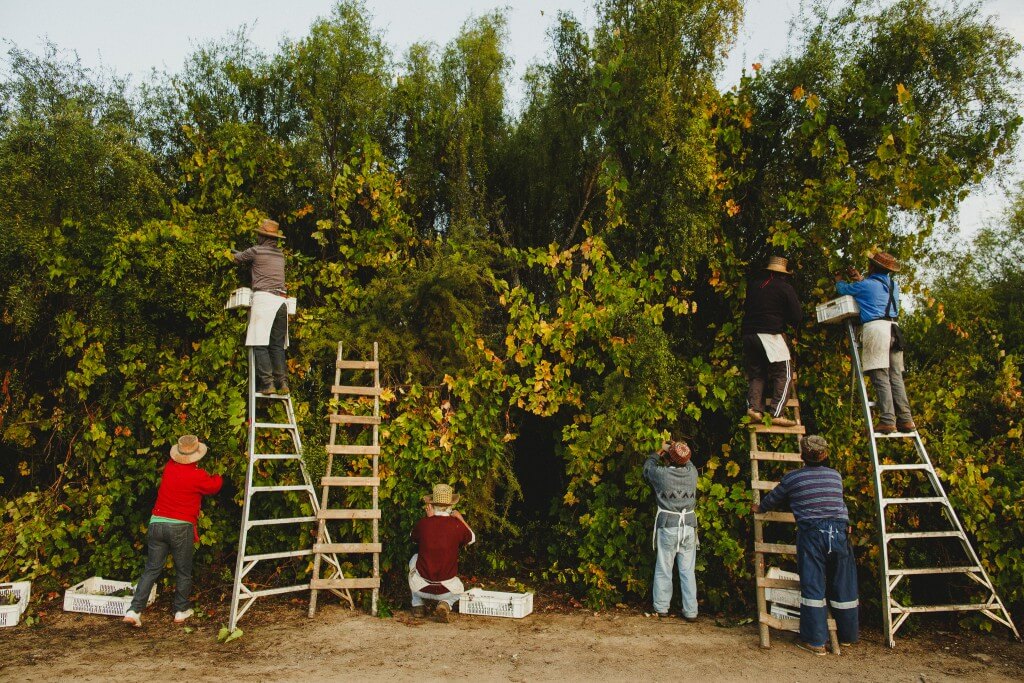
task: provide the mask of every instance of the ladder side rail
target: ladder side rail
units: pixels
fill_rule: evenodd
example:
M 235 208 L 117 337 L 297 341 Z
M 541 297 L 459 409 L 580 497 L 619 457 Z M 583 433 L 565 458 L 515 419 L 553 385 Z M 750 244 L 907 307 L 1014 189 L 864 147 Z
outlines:
M 256 399 L 255 394 L 255 363 L 253 347 L 248 347 L 248 410 L 249 422 L 248 426 L 247 467 L 245 486 L 243 497 L 243 510 L 233 585 L 232 598 L 229 620 L 229 630 L 233 631 L 241 614 L 239 612 L 239 598 L 243 577 L 243 563 L 246 552 L 247 539 L 255 448 Z
M 863 371 L 852 318 L 847 318 L 845 322 L 851 349 L 851 357 L 859 391 L 869 439 L 869 448 L 872 461 L 872 469 L 878 515 L 880 544 L 881 579 L 880 583 L 882 595 L 883 633 L 890 648 L 895 646 L 892 622 L 888 549 L 883 488 L 879 468 L 880 462 L 874 432 L 874 425 Z
M 380 380 L 378 350 L 378 342 L 374 341 L 373 345 L 374 377 L 374 386 L 376 390 L 373 397 L 374 404 L 373 409 L 373 417 L 380 418 Z M 371 615 L 377 616 L 378 610 L 380 567 L 380 555 L 377 551 L 372 557 L 372 575 L 376 582 L 371 595 Z M 372 427 L 372 444 L 375 448 L 372 458 L 372 477 L 379 478 L 379 418 Z M 380 544 L 379 531 L 379 516 L 372 519 L 372 543 Z M 373 510 L 378 510 L 379 498 L 379 487 L 375 486 L 371 490 Z
M 311 618 L 315 615 L 318 594 L 318 590 L 315 586 L 315 582 L 320 579 L 320 569 L 322 554 L 318 552 L 314 554 L 314 561 L 311 585 L 311 593 L 308 613 Z M 326 519 L 318 519 L 316 543 L 325 543 Z M 332 477 L 333 454 L 327 449 L 324 477 Z M 328 504 L 329 486 L 323 485 L 321 494 L 320 509 L 327 509 Z M 337 424 L 332 422 L 330 427 L 329 444 L 333 446 L 336 442 L 337 430 Z M 336 361 L 334 385 L 340 384 L 341 371 Z M 338 342 L 337 359 L 341 360 L 343 353 L 343 343 Z M 330 408 L 330 414 L 337 414 L 339 408 L 335 407 Z
M 770 647 L 770 630 L 769 625 L 762 617 L 768 613 L 765 591 L 762 581 L 765 577 L 765 561 L 763 553 L 756 551 L 754 555 L 755 567 L 755 575 L 757 583 L 756 590 L 756 596 L 758 612 L 758 624 L 760 635 L 761 647 L 766 648 Z M 761 499 L 761 491 L 752 485 L 759 482 L 759 460 L 751 458 L 751 477 L 754 503 L 759 504 Z M 754 535 L 755 549 L 763 542 L 763 527 L 762 522 L 754 517 Z M 750 452 L 760 451 L 756 431 L 750 430 Z

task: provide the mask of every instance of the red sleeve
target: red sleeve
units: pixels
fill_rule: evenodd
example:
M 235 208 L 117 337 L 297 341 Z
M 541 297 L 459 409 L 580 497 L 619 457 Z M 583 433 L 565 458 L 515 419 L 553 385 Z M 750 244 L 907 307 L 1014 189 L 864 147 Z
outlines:
M 199 492 L 203 495 L 213 495 L 218 493 L 222 488 L 223 480 L 221 475 L 211 475 L 204 470 L 197 468 L 196 472 L 195 483 Z
M 460 541 L 460 547 L 463 547 L 471 543 L 473 539 L 473 535 L 470 529 L 467 524 L 460 521 L 459 523 L 462 528 L 462 538 Z

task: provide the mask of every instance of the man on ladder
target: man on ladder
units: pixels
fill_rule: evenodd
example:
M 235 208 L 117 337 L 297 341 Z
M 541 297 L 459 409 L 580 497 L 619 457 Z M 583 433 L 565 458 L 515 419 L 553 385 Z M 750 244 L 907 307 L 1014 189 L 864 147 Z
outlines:
M 234 263 L 251 265 L 253 295 L 245 345 L 253 349 L 256 368 L 257 392 L 264 394 L 289 394 L 285 349 L 288 345 L 288 329 L 285 275 L 285 256 L 279 245 L 279 241 L 285 239 L 277 222 L 266 218 L 256 230 L 258 236 L 256 245 L 240 252 L 233 252 L 231 258 Z
M 863 370 L 871 379 L 877 396 L 878 422 L 874 427 L 874 432 L 880 434 L 916 431 L 903 379 L 904 365 L 902 334 L 896 322 L 899 311 L 899 292 L 892 275 L 901 268 L 896 259 L 888 253 L 878 252 L 871 257 L 868 277 L 863 277 L 854 267 L 848 270 L 852 282 L 845 282 L 840 275 L 836 274 L 836 288 L 839 294 L 852 296 L 859 306 L 862 329 L 862 356 Z

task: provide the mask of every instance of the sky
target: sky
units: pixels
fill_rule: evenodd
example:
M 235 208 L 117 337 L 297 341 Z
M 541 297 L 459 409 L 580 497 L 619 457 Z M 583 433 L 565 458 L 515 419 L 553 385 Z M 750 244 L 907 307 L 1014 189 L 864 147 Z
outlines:
M 282 38 L 301 38 L 315 18 L 329 14 L 334 0 L 50 0 L 0 0 L 0 39 L 24 49 L 41 53 L 48 39 L 62 49 L 76 52 L 85 66 L 108 68 L 138 84 L 154 70 L 177 71 L 194 47 L 220 38 L 245 25 L 252 42 L 266 51 L 273 51 Z M 593 0 L 366 0 L 376 24 L 399 56 L 412 43 L 426 40 L 442 45 L 454 37 L 467 19 L 504 6 L 508 10 L 509 51 L 514 60 L 513 73 L 517 83 L 510 95 L 516 101 L 522 91 L 517 82 L 530 64 L 542 60 L 548 50 L 547 32 L 559 10 L 571 11 L 589 27 L 594 22 Z M 725 89 L 737 82 L 742 71 L 753 62 L 768 64 L 786 50 L 790 20 L 799 12 L 802 0 L 745 0 L 745 21 L 718 81 Z M 988 183 L 961 204 L 960 227 L 967 234 L 998 218 L 1005 205 L 1005 191 L 995 183 Z M 996 17 L 998 23 L 1024 44 L 1024 0 L 981 0 L 983 11 Z M 1024 177 L 1024 145 L 1018 151 L 1015 177 Z

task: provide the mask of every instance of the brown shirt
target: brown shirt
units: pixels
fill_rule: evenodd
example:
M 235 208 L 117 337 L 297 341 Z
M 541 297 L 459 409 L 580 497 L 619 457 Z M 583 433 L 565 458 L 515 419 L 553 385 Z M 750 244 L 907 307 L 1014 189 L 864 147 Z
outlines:
M 282 295 L 286 294 L 285 277 L 285 258 L 281 249 L 274 242 L 256 245 L 240 252 L 234 252 L 232 257 L 234 262 L 238 264 L 251 264 L 252 290 L 257 291 L 266 291 Z

